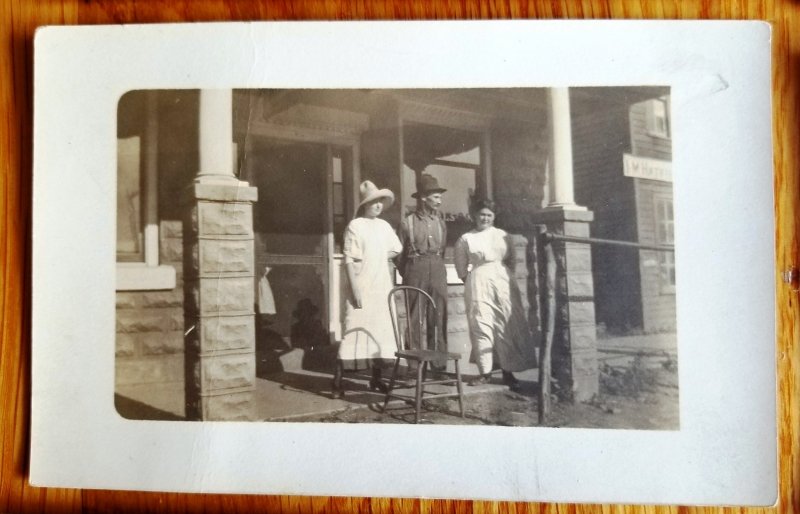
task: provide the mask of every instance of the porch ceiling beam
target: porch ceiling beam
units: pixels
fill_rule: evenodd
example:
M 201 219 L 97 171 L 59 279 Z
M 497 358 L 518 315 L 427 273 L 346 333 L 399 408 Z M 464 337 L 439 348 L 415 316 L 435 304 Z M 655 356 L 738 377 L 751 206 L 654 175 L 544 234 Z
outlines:
M 437 158 L 433 160 L 433 164 L 437 164 L 442 165 L 456 167 L 472 169 L 481 169 L 482 166 L 479 164 L 473 164 L 460 161 L 449 160 Z
M 266 91 L 259 95 L 259 100 L 261 105 L 260 114 L 260 119 L 265 121 L 276 115 L 285 111 L 300 101 L 299 91 L 291 89 L 284 89 L 275 91 Z

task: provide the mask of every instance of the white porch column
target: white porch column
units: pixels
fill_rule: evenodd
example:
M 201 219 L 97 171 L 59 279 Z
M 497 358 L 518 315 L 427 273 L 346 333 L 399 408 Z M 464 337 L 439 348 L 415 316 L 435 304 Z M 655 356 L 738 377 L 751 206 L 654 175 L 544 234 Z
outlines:
M 255 395 L 256 371 L 254 307 L 254 257 L 253 204 L 257 199 L 257 190 L 234 176 L 232 145 L 232 90 L 204 90 L 200 93 L 199 132 L 199 171 L 190 192 L 188 215 L 184 230 L 184 254 L 189 256 L 184 271 L 186 338 L 186 405 L 188 418 L 199 420 L 252 420 L 257 418 Z
M 196 181 L 205 183 L 214 182 L 221 182 L 228 183 L 239 180 L 234 176 L 233 163 L 232 89 L 221 89 L 219 90 L 200 90 L 199 135 L 199 169 Z
M 548 89 L 548 113 L 550 124 L 550 137 L 551 159 L 549 170 L 549 207 L 559 207 L 573 209 L 577 207 L 574 201 L 571 121 L 569 89 L 565 87 Z
M 557 241 L 549 243 L 544 243 L 537 248 L 538 255 L 544 255 L 544 244 L 550 244 L 555 258 L 555 288 L 556 306 L 552 353 L 553 365 L 552 373 L 558 381 L 558 393 L 563 399 L 579 401 L 589 400 L 599 392 L 599 366 L 597 357 L 596 328 L 593 293 L 592 256 L 590 245 L 584 243 Z M 535 218 L 549 233 L 581 238 L 589 237 L 593 213 L 586 208 L 575 204 L 573 171 L 570 100 L 568 88 L 549 88 L 548 93 L 548 111 L 550 134 L 550 164 L 547 177 L 549 200 L 548 206 L 537 213 Z M 540 260 L 540 273 L 548 263 Z

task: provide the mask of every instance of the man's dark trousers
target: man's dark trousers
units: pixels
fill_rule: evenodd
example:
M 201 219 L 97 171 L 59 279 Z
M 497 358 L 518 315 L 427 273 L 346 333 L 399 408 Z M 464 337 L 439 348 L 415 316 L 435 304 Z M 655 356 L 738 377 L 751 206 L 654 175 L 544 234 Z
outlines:
M 447 321 L 447 284 L 444 260 L 439 254 L 416 255 L 405 262 L 405 272 L 403 276 L 403 284 L 421 289 L 431 295 L 436 305 L 436 314 L 434 319 L 432 310 L 428 310 L 427 329 L 428 349 L 442 351 L 446 351 Z M 420 307 L 416 295 L 410 295 L 410 320 L 413 326 L 419 326 Z M 445 362 L 433 364 L 436 370 L 443 370 Z M 433 328 L 435 325 L 437 336 L 434 341 Z M 414 346 L 419 348 L 419 341 L 413 341 Z

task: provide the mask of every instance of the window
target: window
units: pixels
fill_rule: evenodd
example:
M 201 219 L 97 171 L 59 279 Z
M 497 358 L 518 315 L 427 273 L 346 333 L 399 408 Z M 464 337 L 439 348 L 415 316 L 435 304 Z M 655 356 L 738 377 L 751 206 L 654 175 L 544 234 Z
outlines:
M 467 162 L 459 162 L 454 160 L 446 163 L 437 163 L 426 166 L 421 172 L 435 177 L 441 187 L 447 189 L 442 199 L 442 205 L 440 209 L 447 225 L 447 259 L 451 250 L 459 236 L 472 228 L 470 213 L 470 205 L 476 194 L 478 183 L 478 168 Z M 405 191 L 416 191 L 417 174 L 405 164 L 403 173 Z M 455 158 L 470 158 L 479 159 L 479 149 L 476 148 L 464 154 L 449 156 Z M 404 215 L 416 210 L 416 204 L 413 199 L 408 198 L 404 207 Z
M 419 123 L 406 123 L 403 128 L 404 132 L 403 190 L 407 192 L 404 197 L 403 213 L 407 214 L 414 211 L 417 206 L 411 195 L 416 189 L 416 185 L 422 174 L 429 174 L 436 178 L 440 186 L 446 190 L 440 210 L 447 224 L 448 234 L 445 257 L 449 262 L 452 258 L 452 248 L 460 235 L 471 229 L 470 206 L 473 198 L 487 194 L 488 189 L 482 162 L 482 133 Z
M 647 101 L 647 131 L 649 135 L 661 138 L 670 138 L 669 102 L 668 97 L 657 98 Z
M 331 146 L 329 166 L 330 170 L 332 194 L 332 206 L 331 204 L 334 239 L 334 253 L 342 253 L 343 235 L 348 222 L 353 215 L 352 182 L 352 152 L 349 147 L 337 146 Z
M 142 181 L 140 161 L 140 136 L 118 139 L 118 170 L 117 193 L 117 262 L 144 262 L 144 246 L 142 226 L 142 208 L 141 187 Z
M 176 286 L 176 275 L 173 267 L 159 265 L 159 243 L 157 202 L 158 198 L 157 179 L 158 144 L 157 91 L 132 91 L 122 97 L 119 104 L 118 131 L 125 133 L 126 137 L 118 137 L 117 164 L 117 243 L 116 289 L 122 291 L 172 289 Z M 144 111 L 145 117 L 139 116 Z
M 440 187 L 447 189 L 440 211 L 446 219 L 448 234 L 444 255 L 446 263 L 448 284 L 460 284 L 453 262 L 453 246 L 460 235 L 472 228 L 469 210 L 473 198 L 492 195 L 491 182 L 490 133 L 491 119 L 483 115 L 449 108 L 440 105 L 403 101 L 398 108 L 401 125 L 401 212 L 406 213 L 417 208 L 416 202 L 410 197 L 423 173 L 428 173 L 436 177 Z
M 656 212 L 655 218 L 656 226 L 656 241 L 658 245 L 674 245 L 674 226 L 673 203 L 671 198 L 664 196 L 655 196 L 654 200 Z M 675 290 L 675 261 L 674 252 L 668 252 L 660 251 L 658 254 L 658 259 L 661 290 L 663 294 L 674 294 Z

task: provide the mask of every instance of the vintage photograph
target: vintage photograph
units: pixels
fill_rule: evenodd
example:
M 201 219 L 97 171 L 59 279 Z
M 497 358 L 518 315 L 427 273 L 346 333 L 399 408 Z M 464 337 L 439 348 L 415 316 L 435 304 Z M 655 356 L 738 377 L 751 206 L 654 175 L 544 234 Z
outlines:
M 672 135 L 670 87 L 598 87 L 419 89 L 259 89 L 131 90 L 120 98 L 117 110 L 116 337 L 114 403 L 122 418 L 141 420 L 367 423 L 573 427 L 655 430 L 680 430 L 672 171 Z

